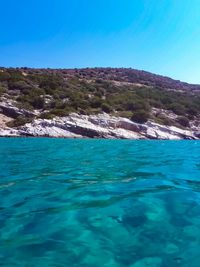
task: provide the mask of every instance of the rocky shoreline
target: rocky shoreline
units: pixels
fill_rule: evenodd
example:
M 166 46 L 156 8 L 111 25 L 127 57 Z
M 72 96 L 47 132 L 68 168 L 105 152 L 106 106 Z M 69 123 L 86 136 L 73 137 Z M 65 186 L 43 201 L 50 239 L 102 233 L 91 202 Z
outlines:
M 0 136 L 9 137 L 39 137 L 72 138 L 96 138 L 119 139 L 146 139 L 179 140 L 184 139 L 195 140 L 200 139 L 200 86 L 187 84 L 164 77 L 142 71 L 120 68 L 92 68 L 68 70 L 60 69 L 3 68 L 0 69 Z
M 190 140 L 196 140 L 200 138 L 200 133 L 198 129 L 183 129 L 172 126 L 166 126 L 158 124 L 152 121 L 149 121 L 144 124 L 135 123 L 126 118 L 112 116 L 105 113 L 96 115 L 81 115 L 74 113 L 66 117 L 56 117 L 52 119 L 36 119 L 31 122 L 17 128 L 1 127 L 0 125 L 0 137 L 38 137 L 71 138 L 94 138 L 117 139 L 134 139 L 132 140 L 144 139 L 177 140 L 185 139 Z

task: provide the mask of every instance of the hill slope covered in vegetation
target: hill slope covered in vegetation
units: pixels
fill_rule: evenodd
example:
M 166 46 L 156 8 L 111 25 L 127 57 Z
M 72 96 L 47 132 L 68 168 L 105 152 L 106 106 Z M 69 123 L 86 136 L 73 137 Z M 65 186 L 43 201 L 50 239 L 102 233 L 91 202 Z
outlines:
M 29 110 L 39 110 L 37 117 L 50 119 L 56 116 L 66 116 L 73 112 L 87 115 L 105 112 L 112 115 L 130 118 L 134 121 L 140 123 L 144 123 L 150 119 L 158 123 L 168 125 L 174 125 L 182 127 L 189 127 L 190 121 L 199 121 L 200 111 L 200 85 L 192 85 L 161 76 L 142 71 L 131 69 L 100 68 L 72 69 L 49 69 L 13 68 L 0 68 L 0 96 L 15 102 L 17 107 Z M 17 116 L 14 121 L 8 123 L 9 126 L 18 126 L 34 118 L 23 116 Z

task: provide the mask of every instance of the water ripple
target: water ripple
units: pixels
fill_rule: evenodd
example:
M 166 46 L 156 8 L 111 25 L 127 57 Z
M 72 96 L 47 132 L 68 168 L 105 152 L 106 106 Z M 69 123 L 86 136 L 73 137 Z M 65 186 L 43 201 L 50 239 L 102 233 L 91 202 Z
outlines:
M 199 266 L 200 258 L 199 254 L 200 238 L 199 228 L 200 224 L 200 142 L 194 141 L 133 141 L 111 140 L 75 140 L 53 139 L 12 139 L 2 138 L 0 142 L 0 195 L 1 199 L 0 208 L 0 266 L 38 266 L 123 267 L 143 267 L 147 266 L 156 267 L 195 267 Z

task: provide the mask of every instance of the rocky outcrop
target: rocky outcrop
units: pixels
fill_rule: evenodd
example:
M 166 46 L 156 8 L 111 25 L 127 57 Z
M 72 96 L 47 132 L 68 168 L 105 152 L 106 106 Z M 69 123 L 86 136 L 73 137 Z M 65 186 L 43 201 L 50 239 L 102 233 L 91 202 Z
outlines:
M 194 133 L 195 137 L 198 139 L 200 139 L 200 131 L 198 131 Z
M 0 136 L 3 137 L 18 137 L 20 136 L 20 132 L 18 130 L 10 128 L 0 128 Z
M 147 138 L 152 139 L 166 139 L 170 140 L 179 139 L 196 139 L 195 134 L 191 131 L 178 128 L 174 126 L 167 126 L 161 125 L 150 121 L 145 124 L 146 130 L 144 131 L 143 132 Z
M 29 111 L 25 109 L 19 108 L 17 107 L 17 103 L 14 101 L 5 97 L 2 97 L 0 100 L 0 109 L 1 113 L 9 117 L 14 118 L 18 118 L 16 117 L 21 116 L 32 117 L 36 115 L 37 114 L 33 111 Z
M 62 118 L 58 117 L 51 120 L 39 119 L 35 120 L 33 123 L 29 123 L 23 126 L 18 129 L 20 135 L 39 136 L 69 137 L 77 138 L 77 137 L 100 138 L 111 138 L 134 139 L 138 139 L 145 138 L 139 133 L 135 132 L 124 129 L 117 126 L 118 118 L 114 117 L 110 117 L 108 114 L 100 115 L 87 116 L 85 115 L 71 114 L 70 116 Z
M 172 126 L 165 126 L 149 121 L 145 124 L 141 124 L 135 123 L 128 119 L 120 117 L 111 116 L 107 114 L 91 115 L 80 115 L 75 113 L 65 117 L 57 117 L 53 119 L 49 120 L 45 119 L 35 119 L 32 123 L 28 123 L 16 129 L 6 128 L 0 130 L 0 136 L 21 136 L 54 137 L 77 138 L 100 138 L 123 139 L 157 139 L 168 140 L 191 139 L 199 139 L 198 133 L 189 130 L 185 130 Z

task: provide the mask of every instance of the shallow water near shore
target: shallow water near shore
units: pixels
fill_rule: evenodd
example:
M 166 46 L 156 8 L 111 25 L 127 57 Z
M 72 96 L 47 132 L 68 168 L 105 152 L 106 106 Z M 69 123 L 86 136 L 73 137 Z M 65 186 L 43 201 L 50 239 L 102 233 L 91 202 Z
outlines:
M 1 138 L 0 144 L 0 266 L 24 266 L 31 267 L 36 266 L 103 267 L 161 267 L 199 267 L 200 255 L 200 141 L 136 141 L 114 140 L 71 140 L 67 139 Z

